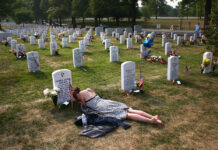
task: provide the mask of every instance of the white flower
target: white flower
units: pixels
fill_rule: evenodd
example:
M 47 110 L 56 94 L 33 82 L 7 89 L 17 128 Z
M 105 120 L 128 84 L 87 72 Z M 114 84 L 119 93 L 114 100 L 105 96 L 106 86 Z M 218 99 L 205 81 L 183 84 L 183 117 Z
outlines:
M 55 87 L 54 90 L 54 91 L 59 92 L 60 92 L 60 88 Z
M 50 91 L 47 87 L 43 92 L 44 95 L 47 96 L 50 94 Z
M 56 91 L 52 91 L 51 94 L 52 95 L 54 96 L 58 94 L 57 93 Z

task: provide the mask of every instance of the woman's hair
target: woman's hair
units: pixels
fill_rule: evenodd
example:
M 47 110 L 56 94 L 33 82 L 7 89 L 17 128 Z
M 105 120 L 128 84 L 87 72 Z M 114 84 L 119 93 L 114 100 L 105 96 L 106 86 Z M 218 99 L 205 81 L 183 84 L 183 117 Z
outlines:
M 77 95 L 80 91 L 80 88 L 76 87 L 73 91 L 73 97 L 77 100 L 78 100 Z

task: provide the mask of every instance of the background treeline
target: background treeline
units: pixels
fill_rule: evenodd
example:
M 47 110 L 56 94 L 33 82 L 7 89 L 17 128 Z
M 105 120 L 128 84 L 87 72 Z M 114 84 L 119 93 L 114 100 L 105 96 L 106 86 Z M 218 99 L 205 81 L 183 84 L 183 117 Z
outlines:
M 62 25 L 64 19 L 71 19 L 72 26 L 76 27 L 76 18 L 81 18 L 84 25 L 85 23 L 85 18 L 94 18 L 94 25 L 96 26 L 102 23 L 101 22 L 102 18 L 108 18 L 109 22 L 112 18 L 115 22 L 118 27 L 121 19 L 125 18 L 134 25 L 135 23 L 135 19 L 143 17 L 147 19 L 151 17 L 155 17 L 156 19 L 160 16 L 171 17 L 184 17 L 195 16 L 201 18 L 205 13 L 204 7 L 207 0 L 184 0 L 175 8 L 168 5 L 165 0 L 142 0 L 141 2 L 143 7 L 138 6 L 137 0 L 6 0 L 0 0 L 0 19 L 10 17 L 17 23 L 29 23 L 35 21 L 35 23 L 48 23 L 58 25 Z

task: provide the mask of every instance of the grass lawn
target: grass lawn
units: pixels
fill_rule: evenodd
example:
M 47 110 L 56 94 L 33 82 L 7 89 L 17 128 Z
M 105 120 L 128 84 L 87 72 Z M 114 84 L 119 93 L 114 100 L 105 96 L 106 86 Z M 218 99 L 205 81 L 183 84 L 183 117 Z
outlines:
M 173 43 L 173 48 L 178 48 L 181 58 L 179 61 L 179 78 L 183 85 L 173 84 L 167 80 L 167 64 L 149 63 L 144 60 L 140 59 L 139 48 L 141 44 L 134 44 L 134 49 L 127 49 L 126 45 L 122 45 L 110 37 L 113 44 L 119 46 L 120 56 L 120 63 L 109 63 L 109 52 L 104 50 L 104 46 L 101 42 L 100 37 L 96 37 L 91 43 L 88 50 L 83 54 L 89 58 L 84 63 L 87 73 L 80 68 L 73 68 L 72 49 L 79 47 L 78 40 L 67 48 L 59 48 L 60 56 L 50 56 L 49 42 L 46 42 L 46 49 L 42 50 L 38 49 L 38 46 L 31 46 L 29 42 L 25 42 L 26 52 L 33 51 L 38 51 L 39 53 L 41 72 L 29 73 L 26 60 L 19 60 L 9 53 L 10 47 L 0 46 L 0 134 L 0 149 L 74 149 L 79 150 L 88 149 L 92 150 L 115 149 L 138 150 L 155 149 L 159 150 L 164 149 L 204 149 L 215 150 L 218 146 L 218 130 L 217 126 L 218 106 L 217 102 L 218 98 L 218 72 L 202 75 L 199 68 L 202 61 L 202 55 L 205 50 L 205 46 L 176 46 L 176 41 L 168 40 Z M 125 130 L 121 127 L 101 138 L 93 139 L 77 135 L 83 129 L 76 127 L 73 123 L 74 118 L 82 113 L 71 106 L 60 110 L 54 107 L 52 101 L 48 98 L 44 98 L 42 91 L 46 88 L 52 88 L 52 78 L 51 73 L 59 69 L 68 69 L 72 71 L 72 77 L 73 87 L 78 86 L 82 88 L 90 87 L 103 98 L 115 100 L 122 102 L 135 109 L 139 109 L 150 113 L 154 115 L 158 114 L 165 124 L 165 128 L 159 128 L 153 125 L 131 121 L 130 120 L 124 121 L 132 126 L 129 130 Z M 132 61 L 136 62 L 136 78 L 138 81 L 140 69 L 143 75 L 144 81 L 143 94 L 125 96 L 120 89 L 121 75 L 121 63 L 127 61 Z M 167 60 L 164 54 L 164 48 L 161 47 L 161 37 L 156 37 L 154 45 L 151 49 L 151 55 L 163 56 Z M 185 72 L 185 68 L 186 64 L 190 69 L 190 77 Z M 24 43 L 19 39 L 17 39 L 19 43 Z

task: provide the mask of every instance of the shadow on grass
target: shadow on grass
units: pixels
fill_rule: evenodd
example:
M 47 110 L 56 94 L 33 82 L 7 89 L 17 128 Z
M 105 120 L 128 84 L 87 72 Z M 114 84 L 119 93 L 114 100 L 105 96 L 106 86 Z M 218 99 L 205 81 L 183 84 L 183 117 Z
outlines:
M 83 67 L 79 67 L 78 69 L 85 72 L 91 73 L 95 73 L 95 71 L 87 66 L 81 66 Z
M 204 87 L 199 85 L 194 83 L 195 82 L 186 81 L 182 81 L 183 86 L 188 86 L 186 87 L 194 88 L 199 90 L 203 90 L 206 88 Z
M 72 119 L 72 121 L 74 121 L 76 117 L 82 114 L 82 112 L 79 105 L 76 103 L 70 103 L 70 104 L 66 106 L 64 105 L 57 106 L 52 109 L 51 108 L 51 113 L 53 116 L 53 117 L 56 121 L 61 123 Z
M 42 80 L 43 79 L 47 79 L 48 77 L 48 75 L 41 71 L 36 71 L 38 72 L 29 72 L 30 74 L 31 75 L 38 79 Z

